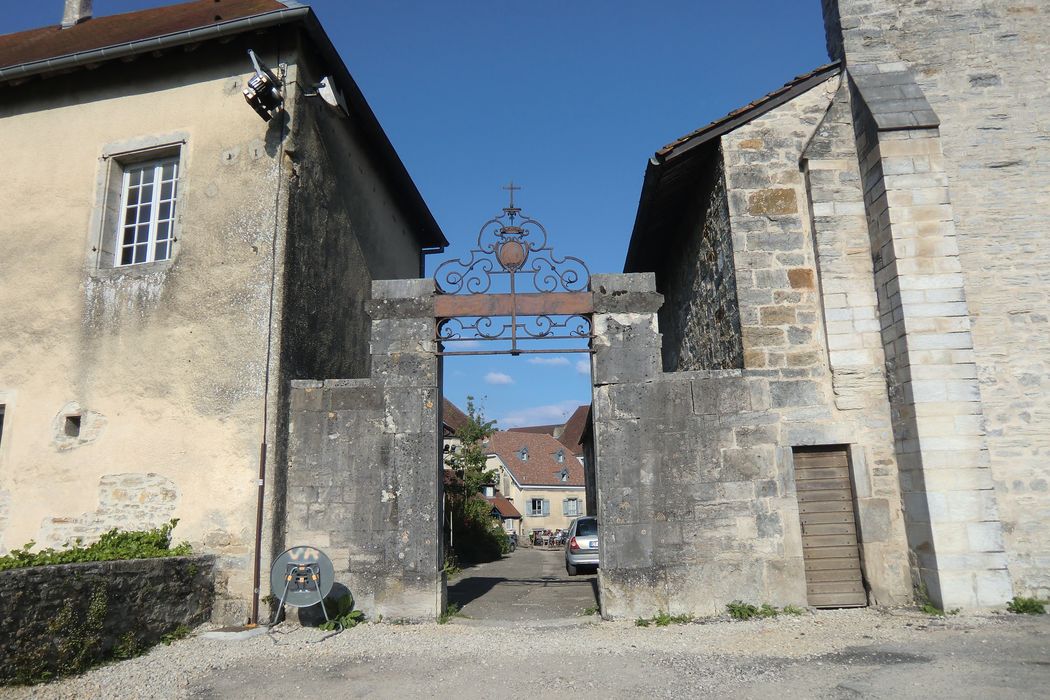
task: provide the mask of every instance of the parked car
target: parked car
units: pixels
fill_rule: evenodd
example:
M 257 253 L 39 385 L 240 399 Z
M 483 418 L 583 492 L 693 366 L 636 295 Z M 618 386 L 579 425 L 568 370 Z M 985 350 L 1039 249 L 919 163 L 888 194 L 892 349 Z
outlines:
M 584 516 L 574 520 L 568 531 L 565 547 L 565 560 L 566 570 L 569 576 L 577 575 L 581 569 L 597 569 L 599 565 L 598 520 L 592 516 Z

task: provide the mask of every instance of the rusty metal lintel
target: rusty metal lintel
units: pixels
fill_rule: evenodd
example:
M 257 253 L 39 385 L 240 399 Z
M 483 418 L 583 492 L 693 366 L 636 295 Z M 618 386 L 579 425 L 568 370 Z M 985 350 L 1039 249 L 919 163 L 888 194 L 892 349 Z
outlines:
M 454 351 L 450 352 L 440 351 L 434 354 L 438 356 L 457 356 L 480 355 L 509 355 L 532 354 L 553 354 L 582 353 L 593 354 L 595 350 L 588 348 L 578 348 L 576 349 L 547 349 L 537 350 L 515 349 L 484 351 Z
M 545 293 L 511 294 L 439 295 L 434 298 L 434 313 L 436 318 L 470 317 L 565 315 L 584 315 L 593 313 L 593 302 L 591 292 L 550 292 Z

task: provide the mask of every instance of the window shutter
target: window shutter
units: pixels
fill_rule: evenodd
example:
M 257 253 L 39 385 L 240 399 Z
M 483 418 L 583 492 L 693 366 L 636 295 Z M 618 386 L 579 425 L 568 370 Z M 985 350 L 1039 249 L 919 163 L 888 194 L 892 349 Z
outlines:
M 550 513 L 550 501 L 547 499 L 543 499 L 542 504 L 542 515 L 547 517 Z
M 563 516 L 567 516 L 570 515 L 569 510 L 569 499 L 564 499 L 562 503 Z

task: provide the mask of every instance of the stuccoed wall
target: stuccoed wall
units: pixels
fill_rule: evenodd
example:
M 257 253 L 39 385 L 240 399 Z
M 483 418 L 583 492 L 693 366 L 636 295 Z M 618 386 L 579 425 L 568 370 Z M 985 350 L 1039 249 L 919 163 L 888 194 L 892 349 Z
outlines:
M 194 627 L 210 619 L 214 592 L 214 557 L 173 557 L 167 558 L 83 563 L 25 568 L 0 572 L 0 684 L 17 680 L 39 680 L 44 672 L 54 674 L 70 671 L 72 657 L 79 654 L 95 659 L 110 658 L 116 646 L 131 641 L 140 649 L 150 646 L 180 625 Z
M 369 617 L 432 619 L 444 609 L 443 546 L 442 533 L 438 358 L 434 354 L 433 280 L 374 281 L 368 310 L 372 318 L 370 379 L 292 382 L 287 475 L 287 524 L 283 539 L 286 546 L 311 545 L 320 548 L 334 561 L 337 581 L 350 588 L 358 607 Z
M 194 53 L 178 51 L 5 88 L 0 111 L 0 145 L 9 175 L 0 192 L 0 246 L 5 252 L 0 267 L 0 326 L 10 330 L 0 338 L 0 391 L 7 406 L 0 460 L 0 499 L 18 503 L 0 523 L 0 551 L 32 541 L 57 546 L 74 537 L 94 538 L 111 527 L 152 528 L 175 516 L 181 520 L 176 536 L 217 555 L 221 615 L 244 622 L 248 609 L 258 453 L 264 434 L 263 415 L 274 244 L 283 234 L 283 202 L 279 123 L 266 124 L 246 105 L 240 93 L 251 70 L 246 55 L 249 39 L 241 37 L 221 46 L 204 44 Z M 137 145 L 149 137 L 184 138 L 174 259 L 169 263 L 116 270 L 97 270 L 96 181 L 105 174 L 104 147 L 115 144 Z M 69 438 L 61 431 L 63 413 L 82 413 L 81 437 Z M 269 64 L 277 64 L 272 38 L 253 36 L 249 42 Z M 277 250 L 277 299 L 279 312 L 282 252 Z
M 676 254 L 663 256 L 667 266 L 657 278 L 666 301 L 660 311 L 659 320 L 663 337 L 663 366 L 665 371 L 739 368 L 743 366 L 739 308 L 737 300 L 736 278 L 723 159 L 720 152 L 715 156 L 716 166 L 699 189 L 690 213 L 678 225 L 677 239 L 672 245 Z
M 961 0 L 909 3 L 892 0 L 824 0 L 829 13 L 828 42 L 833 53 L 844 47 L 848 64 L 901 61 L 911 72 L 940 119 L 940 139 L 972 328 L 973 349 L 987 429 L 986 439 L 1010 572 L 1016 594 L 1050 596 L 1050 546 L 1045 536 L 1050 508 L 1050 480 L 1044 455 L 1050 447 L 1050 435 L 1040 417 L 1050 413 L 1050 393 L 1042 389 L 1050 372 L 1050 336 L 1046 309 L 1050 302 L 1050 249 L 1042 243 L 1050 223 L 1047 193 L 1050 182 L 1050 162 L 1045 157 L 1050 100 L 1044 83 L 1050 60 L 1050 4 L 1033 0 Z

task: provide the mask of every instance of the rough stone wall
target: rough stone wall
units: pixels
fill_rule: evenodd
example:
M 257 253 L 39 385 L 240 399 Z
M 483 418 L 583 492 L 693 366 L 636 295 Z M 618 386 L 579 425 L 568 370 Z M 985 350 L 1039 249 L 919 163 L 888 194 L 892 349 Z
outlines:
M 661 373 L 656 311 L 662 302 L 651 275 L 594 275 L 594 426 L 598 517 L 602 524 L 600 584 L 604 616 L 622 618 L 650 615 L 660 609 L 677 613 L 714 614 L 734 599 L 807 604 L 806 586 L 791 445 L 849 445 L 858 502 L 858 518 L 864 541 L 863 564 L 872 602 L 891 604 L 908 601 L 910 590 L 898 505 L 893 501 L 892 482 L 881 475 L 852 423 L 831 420 L 826 385 L 777 370 L 735 370 Z
M 736 292 L 736 277 L 723 163 L 719 152 L 714 171 L 700 187 L 692 212 L 682 218 L 678 238 L 673 244 L 675 254 L 666 256 L 667 266 L 658 277 L 666 302 L 659 312 L 660 327 L 663 333 L 663 366 L 665 371 L 739 368 L 743 366 L 739 309 Z
M 973 349 L 987 429 L 986 440 L 1015 593 L 1033 595 L 1050 595 L 1050 547 L 1043 535 L 1050 515 L 1050 492 L 1044 455 L 1050 445 L 1050 437 L 1039 417 L 1050 413 L 1050 394 L 1039 389 L 1050 368 L 1050 336 L 1047 332 L 1050 252 L 1041 242 L 1050 220 L 1045 194 L 1050 183 L 1050 162 L 1045 157 L 1050 120 L 1045 79 L 1050 52 L 1050 5 L 1032 0 L 939 0 L 923 3 L 893 1 L 826 0 L 842 17 L 841 25 L 829 23 L 829 47 L 843 47 L 850 65 L 896 60 L 908 67 L 940 120 L 939 133 L 972 329 Z M 840 25 L 845 36 L 835 36 Z
M 0 572 L 0 684 L 20 677 L 39 678 L 43 671 L 54 673 L 68 668 L 71 654 L 83 654 L 101 659 L 109 657 L 115 646 L 131 637 L 139 648 L 157 643 L 161 637 L 181 625 L 194 627 L 210 619 L 214 593 L 214 559 L 210 557 L 174 557 L 170 558 L 83 563 L 25 568 Z M 88 637 L 77 639 L 74 632 L 86 619 L 94 597 L 102 602 L 102 614 L 95 644 L 87 647 Z M 55 627 L 68 610 L 71 618 Z
M 335 564 L 337 581 L 351 589 L 359 608 L 371 617 L 426 619 L 435 617 L 443 608 L 443 545 L 441 539 L 441 474 L 439 408 L 439 361 L 434 353 L 433 280 L 374 281 L 368 310 L 372 318 L 370 379 L 292 382 L 287 488 L 287 523 L 284 538 L 285 546 L 314 545 L 327 553 Z

